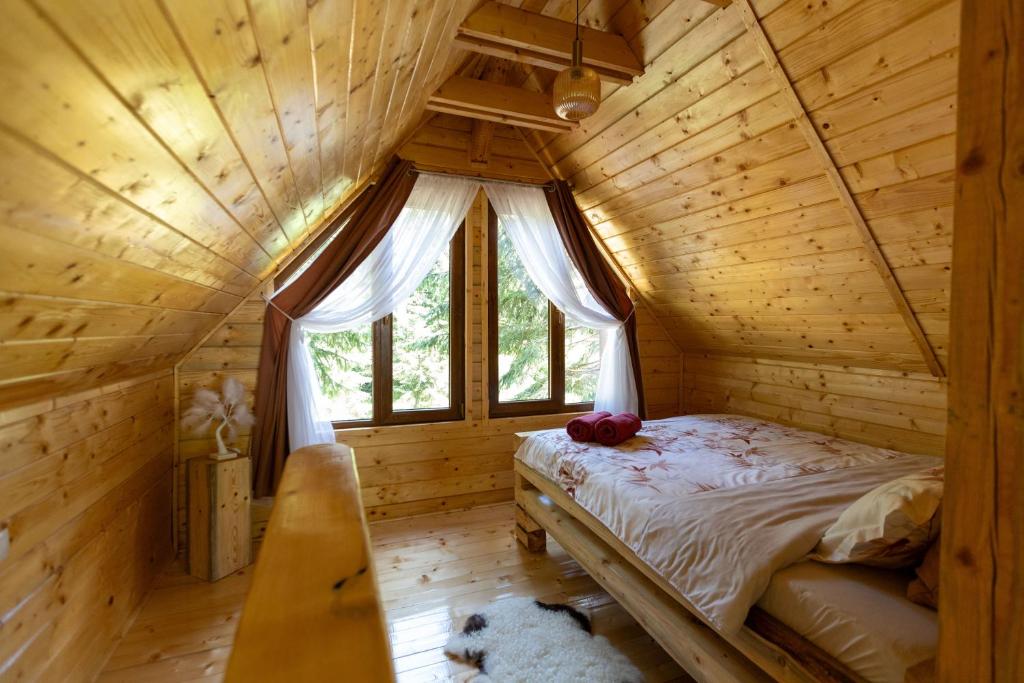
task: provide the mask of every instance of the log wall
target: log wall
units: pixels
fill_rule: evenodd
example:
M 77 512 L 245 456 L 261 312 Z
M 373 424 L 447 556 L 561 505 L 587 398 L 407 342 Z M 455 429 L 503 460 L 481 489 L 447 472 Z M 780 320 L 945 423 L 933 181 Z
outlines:
M 173 377 L 165 372 L 0 412 L 0 525 L 11 533 L 10 555 L 0 566 L 0 677 L 4 680 L 89 680 L 99 672 L 132 613 L 139 605 L 156 573 L 169 561 L 172 551 L 171 502 L 171 470 L 173 462 Z
M 685 353 L 683 359 L 681 406 L 684 413 L 728 412 L 748 415 L 834 435 L 848 439 L 909 452 L 943 455 L 946 426 L 946 382 L 921 373 L 696 353 Z

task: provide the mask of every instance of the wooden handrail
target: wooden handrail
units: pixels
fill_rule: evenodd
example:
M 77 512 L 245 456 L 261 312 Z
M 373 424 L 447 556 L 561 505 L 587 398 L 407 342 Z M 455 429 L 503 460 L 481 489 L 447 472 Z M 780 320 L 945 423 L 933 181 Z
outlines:
M 228 666 L 227 682 L 344 680 L 365 682 L 390 681 L 394 679 L 385 620 L 380 602 L 352 450 L 342 445 L 321 445 L 300 449 L 289 456 L 277 494 Z

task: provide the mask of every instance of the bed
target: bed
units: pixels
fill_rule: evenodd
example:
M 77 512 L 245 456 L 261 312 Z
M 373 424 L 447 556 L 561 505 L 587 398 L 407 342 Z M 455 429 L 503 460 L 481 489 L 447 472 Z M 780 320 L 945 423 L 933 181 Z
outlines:
M 875 584 L 865 583 L 863 572 L 843 567 L 801 564 L 827 527 L 857 498 L 881 483 L 935 466 L 935 457 L 901 453 L 737 415 L 694 415 L 646 422 L 638 436 L 615 448 L 573 442 L 561 429 L 524 434 L 516 453 L 517 535 L 525 545 L 537 550 L 548 531 L 637 618 L 697 680 L 901 681 L 905 669 L 934 655 L 934 614 L 903 599 L 895 586 L 906 579 L 884 572 Z M 856 606 L 866 595 L 904 617 L 914 630 L 914 642 L 896 649 L 879 647 L 887 639 L 849 631 L 861 623 L 867 631 L 881 625 L 858 617 Z M 826 595 L 831 591 L 853 596 L 847 604 Z M 825 610 L 847 629 L 830 629 Z

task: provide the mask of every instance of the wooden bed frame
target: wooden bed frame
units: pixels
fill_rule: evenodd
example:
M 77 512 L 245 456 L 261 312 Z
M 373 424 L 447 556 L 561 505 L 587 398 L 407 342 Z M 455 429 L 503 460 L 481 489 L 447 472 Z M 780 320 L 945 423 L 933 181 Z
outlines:
M 692 605 L 592 515 L 549 479 L 520 461 L 515 459 L 516 538 L 531 552 L 544 551 L 547 532 L 611 595 L 630 613 L 683 669 L 701 683 L 780 681 L 795 683 L 866 683 L 863 678 L 763 611 L 755 607 L 741 631 L 731 636 L 721 634 L 708 624 Z M 516 433 L 516 449 L 529 434 Z

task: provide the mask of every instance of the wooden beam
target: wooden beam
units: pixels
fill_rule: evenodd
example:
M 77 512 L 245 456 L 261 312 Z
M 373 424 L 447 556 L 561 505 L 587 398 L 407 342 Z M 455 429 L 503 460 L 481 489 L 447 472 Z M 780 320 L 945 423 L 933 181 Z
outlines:
M 496 122 L 480 119 L 474 119 L 471 131 L 469 144 L 467 152 L 470 165 L 486 165 L 490 157 L 490 148 L 494 133 Z M 505 84 L 511 63 L 505 60 L 491 58 L 486 68 L 483 80 L 499 85 Z
M 565 132 L 575 129 L 578 124 L 560 119 L 555 113 L 549 95 L 505 85 L 458 76 L 453 76 L 428 98 L 427 109 L 513 125 L 555 132 Z
M 947 478 L 943 506 L 939 612 L 940 630 L 938 669 L 939 681 L 1007 682 L 1024 680 L 1024 397 L 1024 164 L 1024 15 L 1018 0 L 994 0 L 962 4 L 957 133 L 957 165 L 950 329 L 950 376 L 946 458 Z
M 735 0 L 735 5 L 748 31 L 761 53 L 767 67 L 777 83 L 792 112 L 796 124 L 811 149 L 819 159 L 827 178 L 837 193 L 843 207 L 861 238 L 864 248 L 921 353 L 926 365 L 935 377 L 945 377 L 945 372 L 881 250 L 876 239 L 832 157 L 807 114 L 806 109 L 795 90 L 751 5 L 749 0 Z
M 455 40 L 456 45 L 468 50 L 556 70 L 563 69 L 571 64 L 572 45 L 576 29 L 573 23 L 534 13 L 496 2 L 492 0 L 468 17 L 458 30 Z M 584 45 L 584 63 L 594 69 L 604 80 L 626 85 L 643 73 L 643 67 L 622 36 L 582 26 L 580 36 Z
M 539 165 L 529 160 L 502 157 L 492 158 L 486 166 L 470 164 L 464 150 L 438 147 L 414 142 L 406 145 L 400 151 L 400 157 L 413 162 L 419 170 L 437 172 L 446 172 L 500 180 L 510 180 L 543 185 L 548 179 Z
M 326 444 L 299 449 L 288 458 L 259 555 L 227 669 L 227 682 L 320 680 L 326 672 L 345 672 L 344 679 L 371 682 L 394 681 L 386 622 L 380 599 L 353 453 L 346 445 Z

